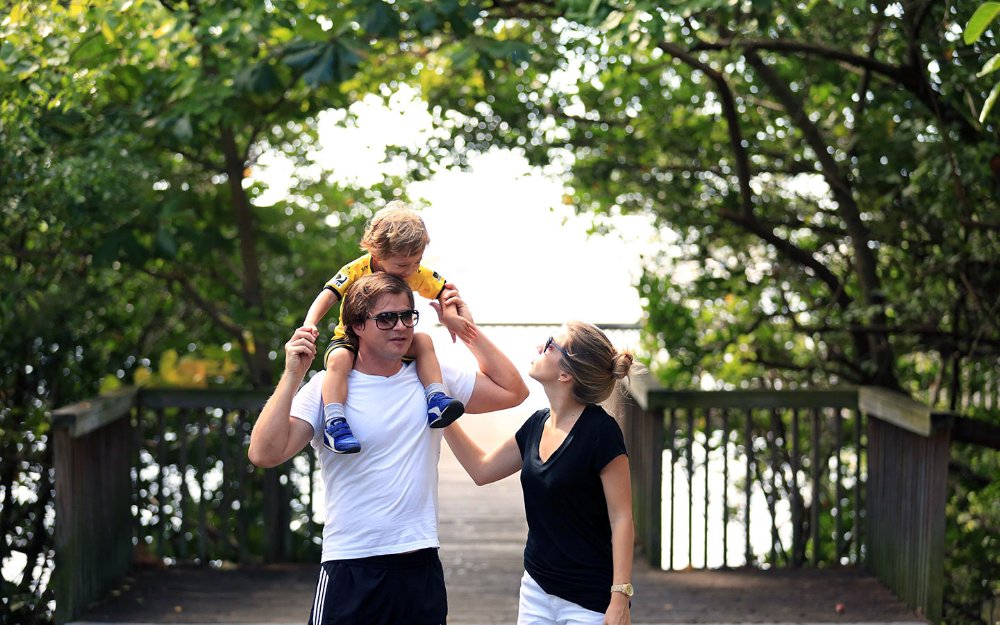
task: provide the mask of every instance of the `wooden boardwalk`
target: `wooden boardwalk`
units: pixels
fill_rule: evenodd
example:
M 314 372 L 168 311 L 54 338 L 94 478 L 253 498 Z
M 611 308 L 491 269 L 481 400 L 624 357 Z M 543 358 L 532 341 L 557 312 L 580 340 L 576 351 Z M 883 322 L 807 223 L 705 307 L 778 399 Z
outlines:
M 636 589 L 632 617 L 635 624 L 720 623 L 926 623 L 894 599 L 891 593 L 869 575 L 852 569 L 779 571 L 667 572 L 654 570 L 637 560 L 633 578 Z M 476 487 L 443 444 L 440 486 L 440 533 L 449 600 L 449 624 L 456 625 L 515 624 L 518 587 L 522 569 L 522 550 L 527 532 L 517 475 L 485 487 Z M 76 624 L 105 623 L 159 624 L 163 623 L 303 625 L 308 618 L 318 565 L 278 565 L 219 570 L 177 568 L 165 570 L 146 569 L 137 571 L 115 596 L 95 607 Z M 485 447 L 511 436 L 532 408 L 526 407 L 488 416 L 464 416 L 461 424 Z

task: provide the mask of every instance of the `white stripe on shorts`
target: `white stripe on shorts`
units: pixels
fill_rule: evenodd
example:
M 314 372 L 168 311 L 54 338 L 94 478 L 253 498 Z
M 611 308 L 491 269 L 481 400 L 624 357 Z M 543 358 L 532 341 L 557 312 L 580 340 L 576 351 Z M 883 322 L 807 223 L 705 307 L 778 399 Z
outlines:
M 321 625 L 323 622 L 323 609 L 325 605 L 325 597 L 329 579 L 328 575 L 324 567 L 321 566 L 319 578 L 314 599 L 313 614 L 312 625 Z

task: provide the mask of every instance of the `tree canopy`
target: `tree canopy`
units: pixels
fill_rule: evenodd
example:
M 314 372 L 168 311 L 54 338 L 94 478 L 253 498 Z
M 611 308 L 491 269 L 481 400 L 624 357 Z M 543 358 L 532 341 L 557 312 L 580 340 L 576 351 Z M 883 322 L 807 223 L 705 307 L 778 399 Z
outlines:
M 92 395 L 108 375 L 128 383 L 137 377 L 269 387 L 285 335 L 339 262 L 354 256 L 362 222 L 388 198 L 406 191 L 404 179 L 358 190 L 309 173 L 318 113 L 372 95 L 387 97 L 404 82 L 419 88 L 443 133 L 417 149 L 400 149 L 410 164 L 409 181 L 461 164 L 472 153 L 500 147 L 525 154 L 533 162 L 562 170 L 569 201 L 602 227 L 604 216 L 635 212 L 650 214 L 664 233 L 662 254 L 649 259 L 641 285 L 657 372 L 673 386 L 875 383 L 908 391 L 936 405 L 956 408 L 985 378 L 993 385 L 1000 342 L 1000 156 L 989 74 L 996 34 L 985 25 L 972 44 L 962 40 L 977 3 L 596 0 L 236 2 L 216 0 L 88 0 L 14 2 L 0 23 L 0 240 L 5 296 L 0 300 L 2 501 L 10 501 L 16 484 L 36 487 L 42 496 L 21 506 L 0 505 L 0 561 L 15 549 L 43 563 L 48 558 L 45 409 Z M 281 153 L 299 168 L 289 199 L 270 206 L 259 205 L 266 184 L 255 175 L 262 153 Z M 21 621 L 44 615 L 44 592 L 29 588 L 30 577 L 2 596 L 37 596 L 18 605 Z M 973 365 L 994 373 L 978 380 L 967 373 Z
M 943 387 L 919 375 L 929 357 L 939 372 L 969 359 L 996 358 L 998 346 L 997 192 L 1000 170 L 994 126 L 976 119 L 991 85 L 975 75 L 994 42 L 987 36 L 976 49 L 961 43 L 962 29 L 975 7 L 921 3 L 709 2 L 690 3 L 585 3 L 515 3 L 496 8 L 509 16 L 491 29 L 520 44 L 519 56 L 484 70 L 480 65 L 461 66 L 445 55 L 428 58 L 426 72 L 451 74 L 451 81 L 425 81 L 427 98 L 441 110 L 440 123 L 455 129 L 452 136 L 413 155 L 427 164 L 496 145 L 524 151 L 536 163 L 563 164 L 570 198 L 581 210 L 597 215 L 640 211 L 652 214 L 676 238 L 658 259 L 651 259 L 642 286 L 657 347 L 669 350 L 668 375 L 679 383 L 703 372 L 728 385 L 744 383 L 771 370 L 805 383 L 836 380 L 880 384 L 913 392 Z

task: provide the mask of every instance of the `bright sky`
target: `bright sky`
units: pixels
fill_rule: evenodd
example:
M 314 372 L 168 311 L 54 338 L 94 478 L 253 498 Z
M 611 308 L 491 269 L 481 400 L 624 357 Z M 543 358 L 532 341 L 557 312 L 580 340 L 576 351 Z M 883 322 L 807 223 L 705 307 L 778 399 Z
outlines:
M 457 285 L 479 322 L 559 322 L 576 318 L 597 323 L 633 323 L 641 319 L 640 301 L 634 286 L 640 273 L 640 254 L 651 249 L 655 232 L 645 216 L 614 217 L 614 234 L 588 237 L 589 217 L 577 217 L 562 201 L 564 190 L 560 183 L 531 168 L 523 158 L 510 152 L 494 151 L 474 159 L 469 172 L 449 171 L 409 186 L 410 200 L 427 203 L 421 211 L 432 240 L 423 261 Z M 392 98 L 388 107 L 373 97 L 352 107 L 359 117 L 356 128 L 338 128 L 335 123 L 343 116 L 331 111 L 320 116 L 321 151 L 314 160 L 339 179 L 366 184 L 379 180 L 381 171 L 402 172 L 398 166 L 383 165 L 386 144 L 420 145 L 430 131 L 430 118 L 424 106 L 415 101 L 411 92 L 404 91 Z M 264 158 L 261 176 L 274 190 L 257 203 L 274 202 L 287 192 L 281 181 L 288 179 L 288 167 L 272 158 Z M 332 271 L 350 259 L 330 259 Z

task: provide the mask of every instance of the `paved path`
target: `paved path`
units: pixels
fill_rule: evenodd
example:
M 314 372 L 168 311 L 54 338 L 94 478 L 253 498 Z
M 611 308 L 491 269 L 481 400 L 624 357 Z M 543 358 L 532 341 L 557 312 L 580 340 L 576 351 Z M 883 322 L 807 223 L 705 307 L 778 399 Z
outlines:
M 925 623 L 895 600 L 887 590 L 868 575 L 851 569 L 782 571 L 668 572 L 653 570 L 637 560 L 633 578 L 637 591 L 633 606 L 633 622 L 638 625 L 690 623 Z M 442 451 L 440 493 L 442 555 L 448 588 L 451 625 L 515 624 L 526 527 L 517 475 L 485 487 L 475 487 L 444 444 Z M 118 593 L 76 623 L 163 623 L 303 625 L 307 619 L 316 577 L 317 565 L 277 565 L 224 571 L 196 569 L 140 570 Z M 486 417 L 471 415 L 461 419 L 465 429 L 486 448 L 510 436 L 531 411 L 531 406 Z

